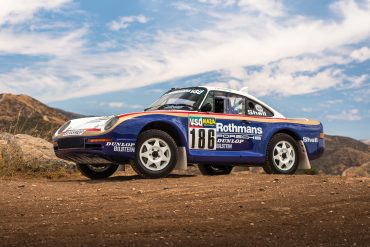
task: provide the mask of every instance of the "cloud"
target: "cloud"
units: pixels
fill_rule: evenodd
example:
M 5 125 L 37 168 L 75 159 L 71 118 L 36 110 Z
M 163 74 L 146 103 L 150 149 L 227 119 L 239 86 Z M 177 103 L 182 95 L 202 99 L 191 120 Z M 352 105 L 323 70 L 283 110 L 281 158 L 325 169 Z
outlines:
M 362 47 L 362 48 L 355 50 L 351 53 L 351 58 L 355 59 L 356 61 L 363 62 L 369 59 L 370 59 L 370 49 L 367 47 Z
M 246 10 L 223 12 L 216 8 L 207 14 L 202 12 L 202 19 L 206 19 L 202 26 L 191 29 L 172 28 L 131 35 L 135 43 L 125 43 L 124 48 L 116 48 L 117 52 L 110 52 L 103 49 L 106 45 L 84 48 L 87 31 L 66 42 L 65 47 L 76 47 L 64 57 L 59 48 L 46 54 L 57 54 L 55 58 L 31 64 L 24 68 L 19 68 L 0 74 L 0 91 L 29 93 L 47 101 L 60 100 L 141 87 L 194 75 L 232 70 L 235 78 L 227 78 L 223 74 L 225 81 L 214 81 L 234 87 L 248 85 L 252 92 L 262 95 L 274 94 L 289 95 L 304 94 L 343 85 L 345 83 L 351 83 L 345 71 L 337 66 L 350 64 L 355 58 L 349 55 L 360 43 L 370 39 L 370 26 L 363 23 L 370 23 L 370 0 L 360 5 L 353 1 L 339 1 L 331 6 L 332 18 L 324 19 L 309 18 L 298 15 L 285 16 L 285 6 L 275 8 L 282 13 L 269 13 L 269 7 L 255 7 L 252 12 Z M 136 15 L 117 20 L 116 29 L 125 28 L 133 22 L 140 22 Z M 5 48 L 13 52 L 30 53 L 31 49 L 20 45 L 15 49 Z M 200 1 L 207 4 L 222 4 L 222 1 Z M 236 8 L 242 1 L 232 1 Z M 243 68 L 258 67 L 244 72 Z M 109 44 L 124 43 L 118 39 L 117 41 Z M 146 17 L 140 20 L 147 21 Z M 36 51 L 41 52 L 39 47 Z
M 281 16 L 285 15 L 285 8 L 280 0 L 257 0 L 259 1 L 251 0 L 240 0 L 238 4 L 242 8 L 247 11 L 252 11 L 274 17 Z
M 220 5 L 225 7 L 226 5 L 226 7 L 234 5 L 237 1 L 235 0 L 196 0 L 200 3 L 212 5 L 217 6 L 215 5 Z
M 143 109 L 144 107 L 144 106 L 137 104 L 128 104 L 124 102 L 100 102 L 99 106 L 105 106 L 116 109 L 126 108 L 135 109 Z
M 189 13 L 195 13 L 199 12 L 199 9 L 190 4 L 186 2 L 180 1 L 181 2 L 176 2 L 172 4 L 176 9 L 181 11 L 185 11 Z
M 118 19 L 119 20 L 113 21 L 109 24 L 109 28 L 114 31 L 118 31 L 119 30 L 128 28 L 131 24 L 136 22 L 139 23 L 143 24 L 148 22 L 149 20 L 146 16 L 142 15 L 139 15 L 135 16 L 123 16 Z
M 33 18 L 36 12 L 43 10 L 57 10 L 63 7 L 67 4 L 71 2 L 71 0 L 1 0 L 0 15 L 0 26 L 4 24 L 18 24 Z
M 360 111 L 357 109 L 353 109 L 349 110 L 345 110 L 338 114 L 334 115 L 328 115 L 325 117 L 329 120 L 335 120 L 352 121 L 358 121 L 363 119 L 360 114 Z
M 36 56 L 66 56 L 78 53 L 84 51 L 85 42 L 84 37 L 88 31 L 86 27 L 75 28 L 69 23 L 58 21 L 55 22 L 44 19 L 37 14 L 41 11 L 51 11 L 56 12 L 61 11 L 69 6 L 73 0 L 2 0 L 0 10 L 0 55 L 7 54 L 27 55 Z M 35 31 L 40 30 L 40 32 Z
M 60 34 L 24 32 L 16 32 L 10 29 L 0 29 L 0 53 L 7 54 L 37 55 L 50 55 L 64 57 L 62 56 L 74 55 L 84 50 L 85 42 L 84 37 L 87 31 L 86 27 L 81 29 L 73 30 Z

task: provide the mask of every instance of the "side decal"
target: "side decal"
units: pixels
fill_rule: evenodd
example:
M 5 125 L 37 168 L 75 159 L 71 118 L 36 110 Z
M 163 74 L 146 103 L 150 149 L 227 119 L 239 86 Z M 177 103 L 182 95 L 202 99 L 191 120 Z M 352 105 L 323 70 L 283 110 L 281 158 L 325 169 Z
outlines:
M 189 133 L 188 131 L 189 148 L 191 149 L 216 150 L 216 119 L 207 117 L 196 117 L 190 116 L 188 119 L 188 125 Z
M 135 152 L 135 143 L 133 142 L 107 142 L 105 145 L 106 148 L 111 149 L 115 152 L 122 152 L 131 153 Z

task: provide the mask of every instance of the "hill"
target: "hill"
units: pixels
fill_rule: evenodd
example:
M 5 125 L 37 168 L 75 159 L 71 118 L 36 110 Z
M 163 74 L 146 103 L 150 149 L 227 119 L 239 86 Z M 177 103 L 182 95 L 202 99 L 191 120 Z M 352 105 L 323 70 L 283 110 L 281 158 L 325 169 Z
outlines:
M 320 172 L 326 174 L 336 175 L 340 175 L 349 168 L 362 166 L 364 164 L 370 161 L 370 147 L 362 142 L 348 137 L 336 136 L 332 136 L 326 135 L 326 148 L 323 156 L 319 159 L 311 162 L 314 168 L 315 168 Z M 366 167 L 364 165 L 364 170 Z
M 361 140 L 362 142 L 368 145 L 370 145 L 370 140 Z
M 25 95 L 0 94 L 0 132 L 8 132 L 14 134 L 20 133 L 50 139 L 53 133 L 64 123 L 70 119 L 78 117 L 82 117 L 82 115 L 66 112 L 58 109 L 52 108 L 29 96 Z

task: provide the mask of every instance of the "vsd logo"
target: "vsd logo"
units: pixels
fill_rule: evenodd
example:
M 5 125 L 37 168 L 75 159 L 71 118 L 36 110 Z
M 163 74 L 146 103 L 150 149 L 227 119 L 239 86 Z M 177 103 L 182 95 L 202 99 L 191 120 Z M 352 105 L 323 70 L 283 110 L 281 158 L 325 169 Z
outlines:
M 216 120 L 215 118 L 199 117 L 189 117 L 189 127 L 192 128 L 215 128 L 216 126 Z

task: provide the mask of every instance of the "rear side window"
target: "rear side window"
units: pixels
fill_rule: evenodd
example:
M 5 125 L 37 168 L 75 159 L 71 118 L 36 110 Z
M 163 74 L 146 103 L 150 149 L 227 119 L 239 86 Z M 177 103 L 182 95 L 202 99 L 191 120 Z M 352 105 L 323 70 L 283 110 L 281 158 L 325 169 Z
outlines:
M 272 112 L 265 107 L 258 103 L 250 99 L 247 99 L 247 106 L 246 115 L 251 116 L 271 117 L 275 116 L 274 115 L 273 112 Z

